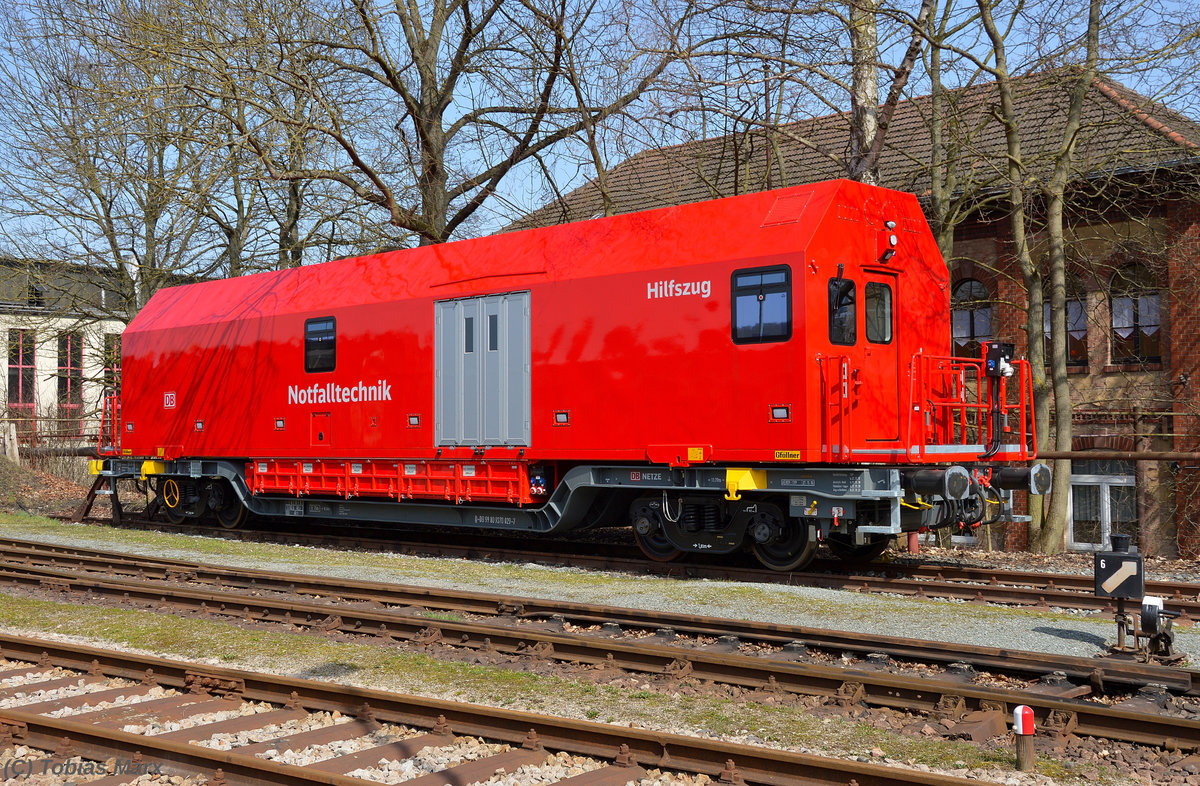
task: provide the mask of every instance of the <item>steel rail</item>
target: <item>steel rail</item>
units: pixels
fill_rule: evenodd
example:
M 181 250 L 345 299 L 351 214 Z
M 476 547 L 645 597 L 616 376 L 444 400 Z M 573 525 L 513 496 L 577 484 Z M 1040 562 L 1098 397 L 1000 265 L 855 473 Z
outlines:
M 666 628 L 687 636 L 737 636 L 741 641 L 768 646 L 785 646 L 794 642 L 809 648 L 862 655 L 881 652 L 893 658 L 938 664 L 967 663 L 978 669 L 1036 680 L 1052 672 L 1063 672 L 1069 679 L 1090 684 L 1101 693 L 1115 688 L 1134 689 L 1154 682 L 1182 694 L 1200 695 L 1200 671 L 1129 661 L 1063 656 L 957 644 L 951 652 L 944 644 L 890 636 L 876 636 L 787 625 L 510 596 L 239 568 L 227 568 L 186 561 L 14 539 L 0 539 L 0 559 L 28 564 L 38 560 L 108 575 L 118 572 L 133 578 L 201 582 L 222 588 L 277 592 L 397 606 L 416 606 L 439 611 L 528 620 L 547 620 L 559 617 L 578 626 L 615 623 L 625 629 L 660 630 Z
M 278 623 L 321 634 L 337 633 L 377 637 L 385 641 L 401 639 L 424 645 L 443 644 L 460 648 L 571 663 L 607 665 L 634 672 L 701 679 L 747 688 L 814 696 L 838 705 L 859 704 L 935 715 L 950 707 L 955 721 L 972 711 L 991 710 L 1005 714 L 1018 703 L 1032 707 L 1037 715 L 1078 734 L 1154 746 L 1170 745 L 1200 751 L 1200 722 L 1074 700 L 1052 698 L 1039 692 L 975 686 L 951 680 L 940 680 L 649 643 L 644 639 L 631 642 L 523 628 L 422 618 L 391 611 L 305 603 L 230 592 L 192 590 L 142 582 L 80 577 L 56 569 L 12 566 L 0 568 L 0 582 L 110 598 L 126 605 L 139 601 L 156 610 L 169 604 L 196 612 L 260 623 Z
M 520 745 L 534 729 L 545 748 L 604 759 L 613 757 L 624 745 L 637 764 L 701 773 L 718 778 L 731 759 L 745 782 L 775 786 L 844 786 L 853 779 L 861 786 L 968 786 L 976 781 L 932 773 L 621 726 L 557 718 L 530 713 L 390 693 L 374 689 L 265 674 L 17 636 L 0 634 L 0 653 L 11 659 L 35 662 L 41 659 L 66 669 L 99 671 L 107 676 L 140 679 L 150 672 L 160 685 L 186 689 L 196 675 L 237 684 L 242 700 L 301 705 L 308 711 L 337 711 L 347 715 L 362 714 L 365 707 L 376 720 L 432 730 L 442 718 L 456 734 L 466 734 Z M 197 748 L 145 736 L 95 730 L 65 719 L 56 720 L 17 711 L 0 710 L 0 723 L 17 735 L 39 735 L 37 747 L 50 750 L 64 735 L 96 745 L 99 752 L 90 755 L 107 758 L 113 749 L 176 761 L 172 757 L 188 755 Z M 257 777 L 271 778 L 285 766 L 254 759 L 260 765 L 242 774 L 245 783 L 296 783 L 300 780 L 253 780 Z M 250 757 L 214 750 L 228 779 L 233 766 L 250 768 Z M 364 783 L 360 780 L 324 774 L 317 782 L 335 784 Z M 211 772 L 208 762 L 195 764 Z
M 870 573 L 889 573 L 938 582 L 959 582 L 975 585 L 985 585 L 991 588 L 1012 586 L 1043 592 L 1076 592 L 1090 595 L 1095 592 L 1094 575 L 1088 574 L 1043 573 L 986 567 L 929 564 L 910 566 L 892 564 L 886 565 L 870 566 Z M 1163 597 L 1165 601 L 1180 605 L 1181 610 L 1196 610 L 1200 594 L 1200 583 L 1147 579 L 1144 583 L 1146 593 Z

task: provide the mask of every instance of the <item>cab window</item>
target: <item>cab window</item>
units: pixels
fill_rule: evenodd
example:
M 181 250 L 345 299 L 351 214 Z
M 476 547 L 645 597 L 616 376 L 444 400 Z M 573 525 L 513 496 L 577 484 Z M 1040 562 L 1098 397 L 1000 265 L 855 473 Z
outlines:
M 305 355 L 305 371 L 310 373 L 331 371 L 335 368 L 336 358 L 336 320 L 332 317 L 308 319 L 305 323 L 304 349 Z
M 865 287 L 865 300 L 864 304 L 866 337 L 869 342 L 883 344 L 891 343 L 893 334 L 893 326 L 892 291 L 889 285 L 877 282 L 868 282 Z
M 828 289 L 829 313 L 829 338 L 831 343 L 839 345 L 854 345 L 857 340 L 857 317 L 856 286 L 854 281 L 839 277 L 829 280 Z
M 774 342 L 789 340 L 792 330 L 792 314 L 790 269 L 787 265 L 734 271 L 732 278 L 732 336 L 734 343 L 741 344 Z

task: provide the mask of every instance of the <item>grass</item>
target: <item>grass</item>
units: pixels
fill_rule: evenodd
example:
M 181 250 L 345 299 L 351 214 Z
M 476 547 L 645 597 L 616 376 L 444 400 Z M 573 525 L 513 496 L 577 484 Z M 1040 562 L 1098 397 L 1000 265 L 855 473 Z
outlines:
M 465 622 L 466 618 L 461 614 L 453 612 L 424 611 L 420 616 L 427 619 L 452 622 Z
M 609 722 L 631 723 L 680 731 L 697 730 L 724 735 L 751 736 L 767 743 L 843 757 L 869 757 L 872 748 L 883 750 L 889 759 L 936 768 L 986 768 L 1000 775 L 1012 768 L 1011 752 L 983 749 L 968 743 L 909 737 L 839 717 L 820 717 L 797 706 L 780 706 L 674 694 L 641 688 L 632 690 L 477 664 L 440 661 L 423 654 L 370 644 L 335 642 L 308 635 L 246 629 L 221 620 L 171 616 L 142 610 L 118 609 L 13 597 L 0 604 L 0 625 L 26 634 L 47 633 L 67 634 L 176 657 L 214 660 L 221 663 L 312 678 L 331 679 L 402 692 Z M 1117 781 L 1112 771 L 1090 767 L 1085 779 L 1103 784 Z M 1041 760 L 1038 771 L 1063 778 L 1068 770 L 1054 761 Z M 1082 784 L 1083 772 L 1071 776 Z
M 508 581 L 524 585 L 534 575 L 555 574 L 576 586 L 601 585 L 614 581 L 613 577 L 567 569 L 545 568 L 513 564 L 487 564 L 455 559 L 420 558 L 393 554 L 381 554 L 278 544 L 245 542 L 170 533 L 128 530 L 97 525 L 67 523 L 36 516 L 0 513 L 0 530 L 8 537 L 49 538 L 100 548 L 141 551 L 156 554 L 170 551 L 202 557 L 226 557 L 232 562 L 251 564 L 265 561 L 290 563 L 299 569 L 349 568 L 357 570 L 384 570 L 393 578 L 445 577 L 461 573 L 463 564 L 469 564 L 473 578 L 483 576 L 496 581 Z

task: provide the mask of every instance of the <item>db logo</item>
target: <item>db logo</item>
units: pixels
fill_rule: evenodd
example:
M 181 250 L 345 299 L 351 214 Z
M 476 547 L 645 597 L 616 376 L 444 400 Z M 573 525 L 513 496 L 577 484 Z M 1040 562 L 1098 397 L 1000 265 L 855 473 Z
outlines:
M 630 471 L 630 481 L 641 481 L 641 472 L 637 471 Z
M 163 404 L 164 409 L 174 409 L 176 406 L 176 392 L 173 391 L 164 393 Z

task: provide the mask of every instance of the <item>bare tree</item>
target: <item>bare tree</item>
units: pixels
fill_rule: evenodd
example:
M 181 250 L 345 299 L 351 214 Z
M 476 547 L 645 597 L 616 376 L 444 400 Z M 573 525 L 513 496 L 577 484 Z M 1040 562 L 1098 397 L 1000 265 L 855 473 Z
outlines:
M 913 16 L 898 21 L 894 14 L 883 14 L 881 2 L 870 0 L 802 6 L 758 0 L 734 0 L 714 11 L 716 30 L 721 34 L 714 45 L 694 52 L 688 60 L 688 83 L 674 83 L 675 105 L 668 110 L 678 132 L 690 139 L 721 137 L 722 145 L 704 145 L 709 161 L 696 167 L 713 185 L 714 195 L 785 185 L 788 179 L 780 146 L 810 148 L 828 159 L 841 176 L 879 183 L 879 165 L 895 110 L 926 47 L 926 30 L 935 2 L 924 0 Z M 830 138 L 817 119 L 828 114 L 840 114 L 848 102 L 851 107 L 844 137 Z
M 194 201 L 197 189 L 212 190 L 222 173 L 208 166 L 209 147 L 201 138 L 201 114 L 178 84 L 188 77 L 158 58 L 129 59 L 88 46 L 74 5 L 35 1 L 7 6 L 2 22 L 4 34 L 0 115 L 4 124 L 4 161 L 0 171 L 0 200 L 12 221 L 6 226 L 12 244 L 25 252 L 58 261 L 70 260 L 109 271 L 110 279 L 121 282 L 119 303 L 105 301 L 105 308 L 119 318 L 130 319 L 162 283 L 175 275 L 205 271 L 212 249 Z
M 284 182 L 326 180 L 342 185 L 354 199 L 379 206 L 392 225 L 414 232 L 423 243 L 445 241 L 478 210 L 515 166 L 604 121 L 637 100 L 679 56 L 678 36 L 694 12 L 687 1 L 658 16 L 664 38 L 653 47 L 626 48 L 624 69 L 634 75 L 626 91 L 598 105 L 562 75 L 583 72 L 581 33 L 603 13 L 637 17 L 637 7 L 485 0 L 437 0 L 424 4 L 363 0 L 295 2 L 256 14 L 235 15 L 207 0 L 190 0 L 181 11 L 193 33 L 172 52 L 176 61 L 205 75 L 190 86 L 196 94 L 233 94 L 237 108 L 225 115 L 258 156 L 270 176 Z M 324 139 L 329 155 L 321 160 L 304 160 L 287 140 L 315 138 Z M 305 112 L 281 112 L 287 104 L 307 107 Z M 625 25 L 627 42 L 634 39 L 632 24 Z M 283 91 L 293 96 L 288 103 L 277 100 Z
M 1075 230 L 1071 221 L 1104 221 L 1094 207 L 1104 198 L 1098 179 L 1082 180 L 1083 172 L 1126 165 L 1124 161 L 1079 161 L 1079 140 L 1104 132 L 1103 123 L 1112 122 L 1093 109 L 1089 119 L 1084 112 L 1100 69 L 1144 68 L 1147 59 L 1168 58 L 1196 36 L 1185 24 L 1155 26 L 1153 40 L 1142 40 L 1137 58 L 1128 58 L 1106 42 L 1123 39 L 1142 23 L 1146 7 L 1138 2 L 1087 2 L 1080 27 L 1064 29 L 1042 25 L 1047 9 L 977 0 L 973 14 L 986 33 L 986 46 L 977 46 L 970 38 L 940 36 L 944 23 L 932 39 L 931 80 L 934 85 L 932 217 L 944 253 L 950 250 L 955 206 L 993 206 L 995 192 L 1003 193 L 1009 228 L 1010 253 L 1020 273 L 1025 297 L 1027 346 L 1034 377 L 1035 415 L 1041 449 L 1072 449 L 1072 403 L 1066 356 L 1066 272 Z M 1004 143 L 1001 157 L 970 142 L 972 130 L 959 126 L 951 139 L 944 134 L 950 126 L 942 92 L 940 60 L 944 53 L 994 82 L 994 117 L 1004 131 Z M 1037 549 L 1057 552 L 1063 545 L 1070 490 L 1070 462 L 1056 462 L 1055 482 L 1046 511 L 1035 507 L 1029 542 Z M 973 183 L 956 182 L 963 156 L 972 155 L 972 163 L 1003 160 L 991 195 L 977 177 Z M 1049 339 L 1049 358 L 1043 338 L 1045 322 Z M 1010 56 L 1015 49 L 1019 53 L 1016 65 Z M 1041 114 L 1029 114 L 1030 107 L 1038 107 Z M 1110 201 L 1116 212 L 1129 213 Z M 1030 91 L 1042 94 L 1031 101 Z

